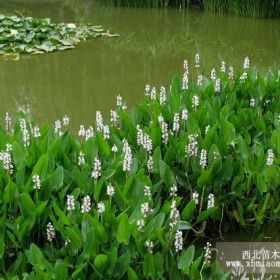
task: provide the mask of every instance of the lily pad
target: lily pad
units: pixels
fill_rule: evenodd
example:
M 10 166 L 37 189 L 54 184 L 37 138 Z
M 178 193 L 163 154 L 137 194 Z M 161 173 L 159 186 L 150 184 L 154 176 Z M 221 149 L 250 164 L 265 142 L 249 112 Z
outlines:
M 4 15 L 0 14 L 0 47 L 1 51 L 0 54 L 18 53 L 25 54 L 41 54 L 61 50 L 73 49 L 77 44 L 90 38 L 103 37 L 113 37 L 120 36 L 117 34 L 110 34 L 109 32 L 105 32 L 102 26 L 96 26 L 89 24 L 61 23 L 52 23 L 50 19 L 38 19 L 30 17 L 20 17 L 16 15 Z

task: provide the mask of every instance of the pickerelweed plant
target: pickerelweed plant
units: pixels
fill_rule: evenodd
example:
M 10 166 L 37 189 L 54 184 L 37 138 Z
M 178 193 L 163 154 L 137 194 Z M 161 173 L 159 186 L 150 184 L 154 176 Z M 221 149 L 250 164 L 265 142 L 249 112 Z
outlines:
M 19 54 L 41 54 L 61 50 L 73 49 L 79 42 L 87 40 L 87 39 L 101 36 L 106 37 L 114 37 L 119 35 L 110 33 L 105 31 L 101 26 L 94 26 L 90 24 L 58 23 L 53 23 L 48 19 L 38 19 L 30 17 L 20 17 L 16 15 L 7 16 L 0 14 L 0 54 L 18 53 Z
M 96 113 L 96 123 L 90 128 L 81 125 L 78 134 L 73 136 L 67 128 L 70 119 L 66 116 L 55 122 L 55 127 L 46 125 L 39 127 L 24 114 L 19 112 L 13 121 L 7 112 L 5 119 L 5 128 L 0 129 L 0 187 L 1 207 L 0 264 L 2 276 L 8 279 L 15 275 L 29 279 L 225 279 L 229 276 L 218 270 L 211 259 L 212 247 L 209 241 L 240 229 L 263 232 L 271 228 L 279 229 L 280 195 L 279 191 L 280 121 L 280 91 L 279 72 L 268 71 L 264 77 L 249 68 L 249 59 L 245 58 L 243 70 L 235 75 L 233 67 L 227 68 L 223 61 L 221 69 L 212 69 L 210 79 L 201 70 L 199 54 L 195 56 L 194 65 L 197 81 L 190 78 L 188 60 L 184 61 L 184 72 L 182 79 L 174 78 L 169 91 L 162 87 L 158 90 L 147 85 L 144 99 L 128 113 L 122 96 L 117 96 L 117 108 L 111 111 L 110 121 L 105 121 L 100 111 Z M 195 244 L 205 244 L 205 249 L 201 248 Z

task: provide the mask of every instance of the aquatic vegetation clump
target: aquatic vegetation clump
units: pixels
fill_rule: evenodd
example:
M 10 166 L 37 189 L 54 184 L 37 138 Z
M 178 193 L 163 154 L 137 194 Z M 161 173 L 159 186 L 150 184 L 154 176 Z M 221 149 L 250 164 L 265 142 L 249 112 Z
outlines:
M 99 2 L 104 3 L 115 6 L 142 7 L 168 7 L 175 6 L 181 8 L 187 7 L 191 6 L 200 7 L 207 11 L 215 12 L 220 13 L 229 13 L 234 14 L 240 16 L 246 16 L 260 18 L 265 18 L 280 17 L 280 2 L 273 0 L 211 0 L 99 0 Z
M 89 24 L 59 23 L 52 23 L 50 19 L 38 19 L 30 17 L 22 17 L 15 15 L 8 16 L 0 14 L 0 54 L 8 54 L 12 53 L 27 54 L 41 54 L 61 50 L 73 49 L 77 44 L 90 38 L 100 37 L 98 36 L 107 37 L 113 37 L 119 35 L 107 33 L 101 26 L 96 26 Z
M 270 236 L 278 232 L 280 212 L 280 164 L 280 83 L 279 71 L 268 71 L 264 77 L 251 68 L 247 57 L 241 71 L 235 71 L 222 62 L 221 71 L 214 70 L 211 78 L 203 73 L 198 54 L 193 64 L 184 61 L 184 72 L 181 78 L 174 78 L 169 90 L 147 86 L 142 101 L 129 112 L 122 97 L 118 95 L 116 108 L 107 121 L 98 110 L 95 123 L 87 129 L 83 124 L 75 134 L 69 131 L 69 120 L 67 116 L 51 125 L 39 126 L 21 112 L 12 119 L 8 113 L 5 117 L 5 125 L 0 130 L 0 205 L 1 219 L 0 254 L 1 276 L 9 279 L 16 275 L 33 279 L 179 279 L 227 279 L 223 271 L 218 270 L 212 257 L 215 239 L 221 238 L 228 233 L 241 229 L 249 234 L 260 233 Z M 219 90 L 215 90 L 217 81 L 219 79 Z M 195 77 L 189 76 L 193 69 Z

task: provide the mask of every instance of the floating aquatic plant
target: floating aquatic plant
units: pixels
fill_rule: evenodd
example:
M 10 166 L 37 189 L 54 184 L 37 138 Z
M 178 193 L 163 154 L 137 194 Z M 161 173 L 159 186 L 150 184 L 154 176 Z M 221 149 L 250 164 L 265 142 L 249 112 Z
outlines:
M 89 24 L 59 23 L 52 23 L 50 19 L 38 19 L 30 17 L 20 17 L 16 15 L 7 16 L 0 14 L 0 54 L 8 54 L 12 53 L 27 54 L 41 54 L 61 50 L 73 49 L 77 44 L 90 38 L 100 37 L 98 36 L 107 37 L 112 37 L 119 36 L 116 34 L 111 34 L 107 32 L 100 26 L 96 26 Z

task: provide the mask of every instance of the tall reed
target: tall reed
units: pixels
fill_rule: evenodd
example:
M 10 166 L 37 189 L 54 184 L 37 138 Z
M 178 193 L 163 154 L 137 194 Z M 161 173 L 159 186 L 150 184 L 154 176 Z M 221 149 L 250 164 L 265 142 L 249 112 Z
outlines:
M 115 6 L 140 7 L 170 7 L 168 6 L 186 7 L 190 5 L 193 5 L 201 7 L 207 11 L 212 11 L 220 13 L 230 13 L 241 16 L 245 16 L 265 18 L 278 17 L 280 16 L 280 0 L 97 0 L 100 2 Z

